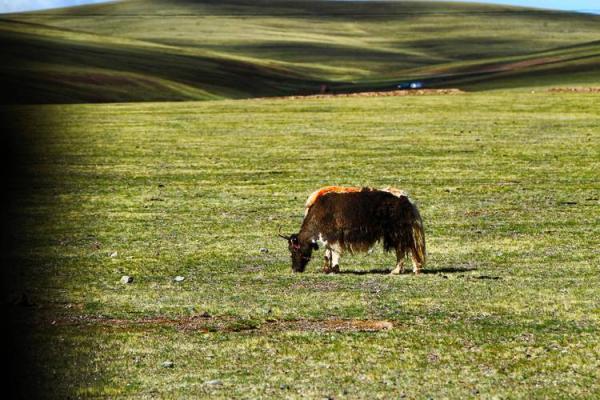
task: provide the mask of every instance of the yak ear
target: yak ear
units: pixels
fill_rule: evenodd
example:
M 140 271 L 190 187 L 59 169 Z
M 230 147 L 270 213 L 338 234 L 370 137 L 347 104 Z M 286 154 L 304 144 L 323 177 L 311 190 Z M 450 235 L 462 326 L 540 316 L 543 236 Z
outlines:
M 319 248 L 319 247 L 316 241 L 314 239 L 311 243 L 311 247 L 315 250 L 318 250 Z

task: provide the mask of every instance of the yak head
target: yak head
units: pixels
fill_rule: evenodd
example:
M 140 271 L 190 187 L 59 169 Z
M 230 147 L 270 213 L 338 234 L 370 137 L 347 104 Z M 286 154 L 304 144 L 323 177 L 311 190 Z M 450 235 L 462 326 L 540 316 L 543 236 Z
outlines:
M 313 250 L 319 250 L 316 241 L 301 241 L 298 234 L 293 234 L 289 236 L 278 235 L 288 241 L 288 248 L 291 254 L 292 264 L 292 270 L 295 272 L 303 272 L 311 258 Z

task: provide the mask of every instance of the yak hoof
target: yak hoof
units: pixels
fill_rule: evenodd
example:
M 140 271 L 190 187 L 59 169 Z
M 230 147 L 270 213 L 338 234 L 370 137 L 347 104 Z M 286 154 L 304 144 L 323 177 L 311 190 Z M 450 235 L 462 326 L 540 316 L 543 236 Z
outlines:
M 331 273 L 339 273 L 340 271 L 340 269 L 338 265 L 336 265 L 332 267 L 327 266 L 323 268 L 323 272 L 328 274 Z
M 399 275 L 403 273 L 404 273 L 404 269 L 405 268 L 397 267 L 391 271 L 390 274 L 391 275 Z

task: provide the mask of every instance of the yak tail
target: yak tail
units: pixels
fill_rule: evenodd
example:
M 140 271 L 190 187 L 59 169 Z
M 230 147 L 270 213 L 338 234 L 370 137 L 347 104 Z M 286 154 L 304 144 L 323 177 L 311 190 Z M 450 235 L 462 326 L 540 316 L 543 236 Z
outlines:
M 420 214 L 416 205 L 411 202 L 413 209 L 413 213 L 414 217 L 411 226 L 412 232 L 412 236 L 411 251 L 414 262 L 418 265 L 418 268 L 422 268 L 426 262 L 426 247 L 424 229 L 422 220 Z

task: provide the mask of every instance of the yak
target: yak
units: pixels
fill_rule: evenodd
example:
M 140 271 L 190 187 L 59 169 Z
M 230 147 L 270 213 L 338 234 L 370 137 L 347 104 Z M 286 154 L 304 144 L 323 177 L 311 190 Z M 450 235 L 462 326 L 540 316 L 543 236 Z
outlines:
M 378 242 L 382 242 L 385 251 L 395 250 L 396 256 L 396 265 L 390 274 L 401 274 L 404 270 L 404 260 L 409 252 L 413 263 L 413 273 L 418 274 L 426 263 L 426 250 L 423 223 L 417 207 L 404 191 L 389 187 L 381 190 L 368 187 L 350 187 L 328 186 L 319 189 L 310 195 L 305 205 L 305 215 L 299 232 L 288 236 L 278 235 L 287 240 L 292 262 L 292 271 L 303 272 L 311 259 L 313 250 L 319 250 L 319 243 L 325 247 L 324 273 L 339 273 L 339 261 L 342 254 L 369 251 Z

